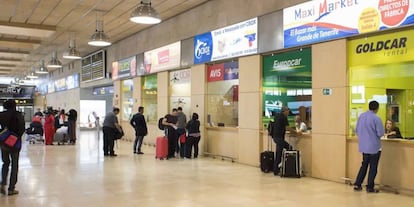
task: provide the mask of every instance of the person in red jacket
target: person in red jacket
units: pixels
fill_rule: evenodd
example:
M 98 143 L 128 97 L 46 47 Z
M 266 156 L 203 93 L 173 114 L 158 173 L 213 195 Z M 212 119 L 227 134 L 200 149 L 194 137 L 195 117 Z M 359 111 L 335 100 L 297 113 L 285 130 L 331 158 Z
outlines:
M 54 111 L 50 108 L 48 108 L 48 110 L 46 114 L 44 120 L 45 118 L 44 128 L 45 140 L 45 144 L 48 145 L 53 145 L 53 139 L 55 132 L 55 128 L 54 126 L 55 120 L 53 112 Z

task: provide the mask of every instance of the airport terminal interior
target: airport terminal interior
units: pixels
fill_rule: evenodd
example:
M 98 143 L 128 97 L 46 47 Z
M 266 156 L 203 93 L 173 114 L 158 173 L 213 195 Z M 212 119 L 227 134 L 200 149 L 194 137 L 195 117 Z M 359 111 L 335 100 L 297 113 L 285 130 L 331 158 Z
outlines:
M 118 157 L 104 157 L 102 151 L 102 132 L 98 136 L 95 130 L 82 130 L 77 145 L 59 145 L 45 146 L 41 144 L 31 144 L 25 143 L 21 152 L 19 178 L 16 189 L 20 191 L 19 195 L 9 196 L 0 195 L 0 203 L 2 207 L 36 207 L 40 206 L 61 207 L 103 207 L 107 206 L 140 207 L 152 206 L 163 207 L 173 207 L 239 206 L 243 207 L 264 206 L 351 207 L 383 207 L 396 206 L 403 207 L 414 206 L 414 199 L 410 196 L 385 191 L 375 194 L 363 192 L 354 192 L 352 186 L 345 184 L 305 177 L 299 178 L 282 178 L 271 173 L 262 173 L 259 168 L 210 157 L 200 157 L 196 159 L 179 159 L 159 160 L 155 159 L 155 148 L 151 146 L 143 146 L 143 155 L 132 154 L 132 142 L 118 141 L 115 147 Z

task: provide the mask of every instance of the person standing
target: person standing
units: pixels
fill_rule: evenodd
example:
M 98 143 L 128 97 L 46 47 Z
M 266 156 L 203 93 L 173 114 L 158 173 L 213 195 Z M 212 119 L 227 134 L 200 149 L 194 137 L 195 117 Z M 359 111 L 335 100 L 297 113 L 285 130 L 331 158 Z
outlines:
M 104 156 L 117 156 L 114 151 L 114 143 L 116 130 L 121 130 L 120 127 L 117 116 L 119 114 L 120 110 L 119 108 L 115 107 L 114 107 L 112 111 L 108 112 L 105 117 L 103 123 L 103 146 Z
M 273 134 L 272 138 L 276 144 L 276 151 L 275 156 L 274 167 L 273 171 L 275 176 L 279 175 L 280 170 L 280 166 L 283 149 L 289 149 L 290 145 L 285 141 L 285 135 L 286 131 L 288 131 L 293 134 L 301 134 L 301 132 L 296 132 L 293 128 L 289 127 L 289 125 L 287 117 L 289 114 L 290 110 L 287 106 L 283 106 L 280 113 L 275 113 Z
M 19 159 L 20 149 L 8 149 L 2 147 L 1 150 L 2 159 L 3 163 L 2 168 L 2 179 L 0 189 L 0 193 L 6 195 L 6 190 L 7 180 L 9 169 L 11 163 L 11 170 L 9 183 L 8 190 L 8 195 L 15 195 L 19 193 L 15 188 L 18 178 Z M 2 129 L 6 127 L 17 135 L 18 142 L 21 142 L 21 138 L 25 130 L 25 123 L 23 115 L 19 112 L 16 111 L 16 102 L 12 99 L 4 101 L 3 106 L 7 111 L 0 112 L 0 124 Z
M 76 127 L 77 115 L 77 111 L 73 109 L 70 109 L 68 112 L 67 116 L 68 124 L 68 135 L 70 142 L 70 144 L 76 144 Z
M 182 110 L 183 110 L 182 107 L 178 107 L 177 110 L 177 120 L 178 120 L 177 124 L 177 128 L 176 133 L 177 131 L 177 137 L 176 152 L 179 153 L 181 158 L 184 158 L 185 154 L 185 143 L 181 143 L 180 139 L 179 141 L 180 136 L 185 135 L 186 131 L 186 127 L 187 121 L 186 116 Z
M 165 116 L 162 122 L 162 123 L 165 127 L 165 132 L 168 139 L 168 152 L 167 159 L 176 157 L 175 156 L 175 155 L 177 140 L 178 137 L 176 132 L 178 119 L 177 118 L 177 109 L 175 108 L 173 108 L 172 113 Z
M 362 154 L 363 158 L 362 163 L 357 176 L 354 186 L 355 191 L 362 191 L 362 182 L 364 181 L 369 165 L 368 182 L 366 188 L 367 193 L 375 193 L 380 192 L 376 189 L 374 189 L 374 181 L 377 173 L 378 163 L 380 158 L 381 152 L 381 138 L 384 134 L 384 128 L 381 119 L 377 115 L 379 108 L 379 103 L 376 101 L 370 101 L 369 104 L 369 110 L 361 114 L 358 119 L 356 127 L 356 131 L 358 138 L 359 150 Z
M 44 125 L 45 143 L 47 145 L 53 145 L 53 140 L 55 132 L 55 121 L 53 109 L 50 107 L 48 107 L 48 109 L 44 119 L 45 121 Z
M 142 143 L 145 135 L 146 136 L 148 132 L 147 126 L 144 115 L 144 107 L 140 106 L 139 108 L 138 106 L 138 113 L 134 114 L 131 120 L 130 121 L 131 126 L 135 129 L 135 138 L 133 148 L 133 152 L 136 154 L 144 154 L 141 149 Z
M 188 136 L 186 140 L 185 155 L 185 157 L 190 159 L 191 158 L 192 148 L 194 148 L 194 158 L 197 158 L 198 156 L 198 144 L 201 138 L 200 131 L 199 126 L 200 128 L 200 122 L 198 119 L 199 117 L 197 113 L 193 113 L 192 115 L 192 119 L 187 123 L 186 128 L 188 131 Z

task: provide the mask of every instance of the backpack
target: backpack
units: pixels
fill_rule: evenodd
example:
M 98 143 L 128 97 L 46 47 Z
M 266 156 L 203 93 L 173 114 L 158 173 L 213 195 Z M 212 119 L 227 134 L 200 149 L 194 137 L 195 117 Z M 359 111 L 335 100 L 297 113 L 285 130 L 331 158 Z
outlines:
M 158 123 L 158 127 L 160 130 L 164 130 L 165 127 L 162 123 L 162 122 L 164 118 L 165 117 L 163 117 L 159 119 Z
M 268 122 L 267 130 L 268 132 L 268 136 L 274 137 L 273 136 L 275 122 L 271 120 Z

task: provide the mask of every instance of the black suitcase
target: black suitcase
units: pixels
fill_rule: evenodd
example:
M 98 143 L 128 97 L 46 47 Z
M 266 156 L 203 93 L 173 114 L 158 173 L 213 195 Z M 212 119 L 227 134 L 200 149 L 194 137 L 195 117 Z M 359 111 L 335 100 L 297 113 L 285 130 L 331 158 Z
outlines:
M 267 151 L 261 152 L 260 155 L 260 167 L 262 172 L 266 173 L 273 172 L 274 160 L 274 153 L 271 149 L 272 149 L 270 141 L 270 136 L 268 136 L 268 147 Z M 269 149 L 270 146 L 270 150 Z
M 299 178 L 301 177 L 300 156 L 300 151 L 296 150 L 284 150 L 282 154 L 282 164 L 281 177 L 294 177 Z

